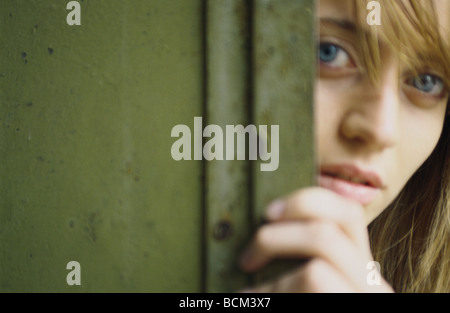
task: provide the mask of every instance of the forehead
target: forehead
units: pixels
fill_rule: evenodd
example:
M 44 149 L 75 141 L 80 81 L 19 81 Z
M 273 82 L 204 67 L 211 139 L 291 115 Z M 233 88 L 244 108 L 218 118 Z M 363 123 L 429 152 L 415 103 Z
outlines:
M 353 21 L 355 20 L 355 0 L 326 0 L 320 0 L 317 11 L 318 17 L 332 17 L 344 20 Z M 435 6 L 438 18 L 439 28 L 441 33 L 444 38 L 448 38 L 450 42 L 450 0 L 420 0 L 418 1 L 432 2 Z M 411 3 L 409 0 L 396 0 L 403 4 L 406 11 L 413 11 Z M 388 1 L 394 1 L 392 0 L 379 0 L 380 5 L 383 6 L 383 2 Z M 369 14 L 369 9 L 366 14 Z
M 353 0 L 338 0 L 340 1 L 332 0 L 320 0 L 317 12 L 319 17 L 332 17 L 353 21 L 355 17 L 354 10 L 354 5 Z
M 450 42 L 450 1 L 448 0 L 432 0 L 435 4 L 439 22 L 440 29 L 443 34 L 444 38 L 447 38 Z

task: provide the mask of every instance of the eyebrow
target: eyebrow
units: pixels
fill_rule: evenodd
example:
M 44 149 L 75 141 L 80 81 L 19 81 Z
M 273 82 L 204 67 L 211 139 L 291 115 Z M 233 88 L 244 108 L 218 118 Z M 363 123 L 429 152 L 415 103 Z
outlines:
M 323 24 L 331 24 L 347 31 L 356 32 L 356 30 L 357 28 L 355 23 L 349 20 L 345 19 L 334 18 L 328 17 L 322 17 L 324 18 L 320 18 L 320 23 Z

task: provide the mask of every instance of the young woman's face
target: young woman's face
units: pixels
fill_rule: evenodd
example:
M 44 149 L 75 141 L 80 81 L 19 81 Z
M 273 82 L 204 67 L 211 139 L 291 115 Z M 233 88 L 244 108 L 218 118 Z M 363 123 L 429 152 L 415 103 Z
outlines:
M 384 43 L 380 41 L 380 50 L 382 61 L 379 85 L 375 86 L 365 72 L 359 51 L 352 0 L 320 0 L 317 14 L 321 22 L 319 53 L 320 64 L 316 86 L 316 117 L 319 163 L 321 172 L 319 184 L 346 197 L 357 201 L 364 206 L 368 223 L 378 216 L 394 199 L 414 173 L 430 155 L 438 142 L 442 131 L 448 97 L 439 68 L 424 70 L 413 76 L 410 68 L 406 68 L 399 63 L 394 52 Z M 445 23 L 450 19 L 450 1 L 435 0 L 438 9 L 440 22 Z M 445 36 L 449 36 L 449 27 L 445 24 Z

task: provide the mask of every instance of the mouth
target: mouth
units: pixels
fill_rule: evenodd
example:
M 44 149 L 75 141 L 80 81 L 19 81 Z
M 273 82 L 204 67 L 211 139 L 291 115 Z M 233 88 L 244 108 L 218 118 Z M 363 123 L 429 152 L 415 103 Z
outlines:
M 362 170 L 355 166 L 351 165 L 333 165 L 329 166 L 322 166 L 320 170 L 319 185 L 324 188 L 331 190 L 347 198 L 352 199 L 358 202 L 362 205 L 367 205 L 374 201 L 374 200 L 383 188 L 383 183 L 380 177 L 376 173 Z

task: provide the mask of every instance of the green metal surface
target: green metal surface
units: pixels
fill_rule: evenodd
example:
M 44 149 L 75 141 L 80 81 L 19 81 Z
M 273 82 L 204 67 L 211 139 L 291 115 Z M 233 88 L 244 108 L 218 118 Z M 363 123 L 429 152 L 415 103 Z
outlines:
M 315 53 L 314 24 L 314 0 L 259 0 L 255 2 L 254 51 L 254 112 L 256 124 L 273 125 L 280 125 L 280 135 L 279 139 L 280 153 L 279 167 L 277 171 L 269 172 L 258 171 L 259 164 L 255 163 L 254 169 L 255 191 L 255 204 L 260 219 L 263 215 L 263 209 L 268 202 L 300 188 L 313 185 L 315 176 L 313 120 L 313 96 L 315 73 L 314 57 Z
M 215 0 L 208 2 L 207 11 L 207 104 L 206 116 L 208 124 L 215 124 L 221 126 L 225 131 L 226 125 L 241 125 L 246 126 L 251 124 L 250 110 L 251 106 L 250 97 L 251 88 L 250 73 L 250 18 L 251 8 L 249 1 L 237 0 Z M 206 180 L 205 184 L 206 208 L 206 292 L 231 292 L 239 290 L 248 285 L 248 277 L 237 269 L 237 261 L 244 245 L 248 240 L 251 229 L 250 200 L 251 195 L 250 184 L 250 161 L 225 160 L 221 161 L 214 160 L 206 163 Z
M 69 26 L 66 22 L 68 1 L 50 0 L 1 0 L 0 5 L 0 237 L 0 292 L 133 292 L 137 291 L 180 292 L 201 290 L 202 162 L 176 162 L 171 157 L 171 128 L 179 123 L 192 126 L 193 116 L 203 115 L 203 3 L 199 0 L 109 0 L 81 1 L 81 26 Z M 81 264 L 81 286 L 67 286 L 67 263 L 73 260 Z
M 254 4 L 254 66 L 253 70 L 254 82 L 254 119 L 256 124 L 271 125 L 279 125 L 279 167 L 277 171 L 269 172 L 259 172 L 259 162 L 254 164 L 253 170 L 254 192 L 254 223 L 256 227 L 263 223 L 266 206 L 277 198 L 285 196 L 301 188 L 314 185 L 315 175 L 313 120 L 313 95 L 315 75 L 315 57 L 314 20 L 315 0 L 256 0 Z M 277 275 L 281 271 L 296 265 L 296 262 L 281 262 L 258 274 L 256 281 L 263 281 Z
M 313 185 L 315 171 L 313 129 L 313 84 L 315 75 L 314 58 L 315 51 L 314 38 L 314 0 L 275 0 L 237 1 L 223 0 L 208 2 L 207 34 L 208 44 L 207 57 L 208 61 L 207 74 L 208 81 L 207 114 L 209 123 L 221 125 L 266 125 L 270 131 L 272 125 L 278 125 L 280 133 L 277 142 L 279 149 L 279 167 L 274 171 L 261 171 L 261 164 L 266 162 L 209 161 L 206 166 L 206 227 L 207 291 L 237 291 L 251 281 L 236 268 L 236 261 L 250 235 L 263 221 L 265 207 L 271 201 L 300 188 Z M 296 264 L 279 262 L 270 268 L 257 274 L 254 280 L 260 282 L 272 277 Z M 226 238 L 217 240 L 215 230 L 225 227 L 228 231 Z M 276 144 L 270 141 L 271 136 L 269 131 L 268 138 L 269 151 L 275 152 Z
M 314 79 L 313 0 L 81 0 L 81 26 L 69 26 L 66 21 L 68 1 L 50 0 L 1 0 L 0 5 L 0 203 L 0 292 L 234 292 L 248 284 L 250 278 L 237 268 L 237 257 L 255 229 L 262 221 L 263 209 L 269 201 L 296 189 L 313 183 L 312 89 Z M 171 148 L 176 139 L 171 137 L 172 127 L 183 124 L 194 130 L 194 117 L 203 117 L 203 125 L 280 125 L 279 168 L 273 172 L 260 172 L 260 161 L 173 161 Z M 69 261 L 78 261 L 81 267 L 81 286 L 69 286 L 66 281 Z

